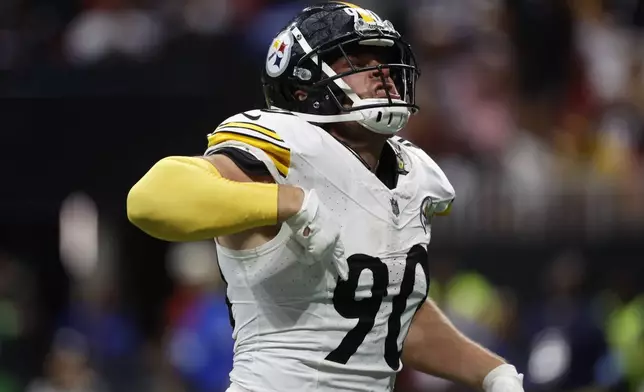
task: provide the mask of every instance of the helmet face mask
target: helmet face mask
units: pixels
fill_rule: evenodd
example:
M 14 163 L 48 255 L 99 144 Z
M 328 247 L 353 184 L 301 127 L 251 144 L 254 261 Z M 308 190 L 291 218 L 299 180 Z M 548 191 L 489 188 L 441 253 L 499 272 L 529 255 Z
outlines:
M 392 106 L 408 106 L 414 110 L 418 109 L 415 105 L 415 97 L 413 93 L 418 72 L 413 55 L 402 42 L 394 42 L 392 47 L 368 46 L 358 44 L 361 38 L 353 38 L 345 42 L 338 43 L 327 49 L 319 49 L 317 53 L 324 62 L 330 65 L 342 57 L 351 69 L 331 76 L 322 73 L 322 63 L 316 64 L 317 70 L 316 74 L 322 74 L 321 78 L 312 84 L 310 88 L 321 88 L 330 89 L 345 95 L 335 84 L 336 80 L 358 73 L 378 71 L 383 85 L 388 83 L 382 70 L 387 69 L 391 79 L 401 97 L 405 102 L 404 104 L 394 102 L 388 90 L 386 89 L 388 104 Z M 381 60 L 378 65 L 362 66 L 353 62 L 351 58 L 362 51 L 377 55 L 382 52 L 383 56 L 378 56 Z M 316 52 L 311 52 L 302 58 L 298 64 L 308 62 Z M 349 112 L 355 108 L 338 107 L 338 110 Z M 341 101 L 343 96 L 336 96 L 334 101 Z
M 415 88 L 419 72 L 411 47 L 401 39 L 399 34 L 388 21 L 384 21 L 371 12 L 346 3 L 328 3 L 305 9 L 280 33 L 271 46 L 262 78 L 267 105 L 292 111 L 307 121 L 315 123 L 331 123 L 356 121 L 374 132 L 393 135 L 405 125 L 410 115 L 418 110 L 415 101 Z M 365 72 L 380 77 L 383 86 L 393 83 L 401 98 L 392 96 L 388 88 L 384 88 L 386 98 L 359 97 L 342 78 Z M 364 66 L 354 63 L 355 56 L 366 53 L 380 60 L 374 65 Z M 348 69 L 337 74 L 330 66 L 339 59 L 346 63 Z M 282 49 L 283 58 L 278 59 L 275 53 L 276 48 Z M 306 99 L 296 97 L 296 91 L 306 92 Z M 383 69 L 389 73 L 389 81 L 385 76 Z M 279 61 L 279 72 L 274 72 Z

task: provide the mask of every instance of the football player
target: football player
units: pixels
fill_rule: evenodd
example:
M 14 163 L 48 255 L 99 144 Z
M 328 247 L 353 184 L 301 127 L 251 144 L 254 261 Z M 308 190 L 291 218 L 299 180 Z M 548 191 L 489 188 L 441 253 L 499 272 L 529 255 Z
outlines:
M 389 22 L 370 11 L 349 3 L 332 2 L 303 9 L 274 39 L 266 56 L 262 81 L 268 108 L 241 113 L 222 122 L 208 137 L 208 147 L 203 157 L 166 157 L 155 164 L 128 193 L 127 210 L 130 221 L 151 236 L 170 241 L 216 240 L 220 268 L 225 281 L 235 344 L 230 391 L 356 391 L 383 392 L 393 390 L 396 373 L 406 366 L 490 392 L 522 392 L 522 377 L 512 365 L 460 334 L 427 296 L 429 282 L 427 252 L 433 216 L 447 214 L 454 198 L 454 189 L 436 163 L 421 150 L 396 135 L 418 109 L 413 99 L 419 71 L 410 47 Z

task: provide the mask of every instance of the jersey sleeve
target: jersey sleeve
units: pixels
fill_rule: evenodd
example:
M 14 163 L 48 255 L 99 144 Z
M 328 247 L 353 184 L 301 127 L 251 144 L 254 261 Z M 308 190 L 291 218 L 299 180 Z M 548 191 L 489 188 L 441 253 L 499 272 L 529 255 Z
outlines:
M 272 176 L 272 174 L 267 168 L 266 164 L 247 151 L 241 148 L 227 146 L 225 146 L 211 152 L 207 155 L 219 154 L 224 155 L 231 159 L 243 172 L 250 176 Z
M 422 149 L 418 155 L 423 155 L 423 161 L 427 164 L 426 168 L 430 183 L 431 183 L 430 187 L 433 193 L 437 196 L 435 212 L 435 215 L 441 216 L 445 216 L 449 215 L 456 196 L 454 187 L 453 186 L 445 174 L 435 161 L 428 156 Z
M 442 216 L 449 215 L 456 196 L 454 188 L 443 171 L 435 161 L 422 149 L 410 142 L 400 137 L 396 136 L 392 138 L 397 144 L 411 155 L 415 156 L 421 166 L 424 173 L 424 180 L 426 188 L 428 189 L 434 202 L 434 215 Z
M 257 121 L 253 121 L 245 117 L 241 119 L 236 115 L 220 125 L 211 133 L 207 136 L 208 146 L 205 155 L 211 155 L 224 152 L 232 148 L 242 150 L 264 164 L 275 180 L 279 182 L 288 176 L 291 163 L 291 149 L 277 131 Z M 226 154 L 235 160 L 229 150 Z

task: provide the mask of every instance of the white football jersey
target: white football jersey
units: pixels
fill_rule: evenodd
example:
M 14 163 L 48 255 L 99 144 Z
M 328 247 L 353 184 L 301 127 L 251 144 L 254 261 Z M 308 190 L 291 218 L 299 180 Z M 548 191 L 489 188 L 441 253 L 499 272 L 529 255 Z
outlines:
M 454 197 L 453 188 L 440 168 L 421 150 L 400 138 L 394 137 L 388 140 L 398 159 L 400 175 L 395 189 L 389 189 L 345 146 L 321 128 L 307 123 L 289 112 L 255 110 L 230 117 L 208 136 L 209 146 L 205 154 L 211 154 L 224 147 L 233 147 L 247 151 L 265 163 L 277 183 L 290 184 L 317 191 L 321 202 L 331 211 L 336 224 L 340 226 L 350 269 L 349 280 L 340 281 L 331 263 L 302 263 L 303 250 L 292 238 L 290 229 L 285 224 L 274 239 L 256 249 L 237 251 L 218 246 L 218 260 L 227 287 L 235 338 L 234 367 L 230 375 L 233 384 L 248 391 L 300 392 L 305 391 L 392 391 L 396 373 L 401 370 L 400 353 L 413 316 L 426 298 L 429 281 L 426 249 L 429 242 L 432 215 L 446 213 Z

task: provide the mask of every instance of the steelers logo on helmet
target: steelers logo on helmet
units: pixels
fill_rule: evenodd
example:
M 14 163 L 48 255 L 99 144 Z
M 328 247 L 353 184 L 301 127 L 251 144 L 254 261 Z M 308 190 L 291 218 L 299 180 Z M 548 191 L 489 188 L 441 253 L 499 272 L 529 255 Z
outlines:
M 288 31 L 284 31 L 274 39 L 269 49 L 266 60 L 266 71 L 269 76 L 276 77 L 282 74 L 288 66 L 293 43 L 291 33 Z

